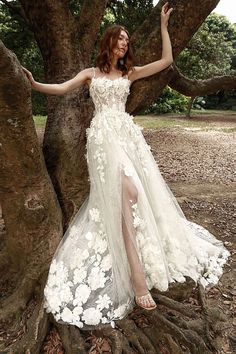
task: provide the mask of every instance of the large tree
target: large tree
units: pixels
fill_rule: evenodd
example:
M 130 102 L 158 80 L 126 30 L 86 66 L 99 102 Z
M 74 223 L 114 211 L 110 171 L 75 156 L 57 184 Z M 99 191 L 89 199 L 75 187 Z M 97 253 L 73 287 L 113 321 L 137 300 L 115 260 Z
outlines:
M 223 16 L 214 13 L 209 15 L 195 35 L 193 37 L 186 47 L 177 58 L 176 63 L 180 70 L 191 79 L 207 79 L 216 76 L 234 73 L 231 67 L 232 62 L 232 58 L 235 53 L 234 45 L 236 41 L 236 28 Z
M 209 16 L 178 57 L 176 63 L 180 70 L 191 79 L 207 79 L 216 76 L 229 75 L 235 72 L 232 69 L 232 60 L 236 52 L 234 47 L 236 39 L 236 28 L 229 22 L 225 16 L 214 13 Z M 192 106 L 196 96 L 192 96 L 189 100 L 188 109 L 186 113 L 187 117 L 190 117 Z
M 0 184 L 2 210 L 6 231 L 1 240 L 0 267 L 1 282 L 0 319 L 1 345 L 0 350 L 16 353 L 40 353 L 42 344 L 49 329 L 49 324 L 56 326 L 61 336 L 66 353 L 86 353 L 87 349 L 83 332 L 77 328 L 54 323 L 52 316 L 45 313 L 42 306 L 44 287 L 50 262 L 58 244 L 71 219 L 75 214 L 89 191 L 88 175 L 85 157 L 86 130 L 92 117 L 93 105 L 86 86 L 60 97 L 48 95 L 48 115 L 42 151 L 39 146 L 32 118 L 31 99 L 31 88 L 14 53 L 10 52 L 1 41 L 0 46 L 0 103 L 1 107 L 0 146 L 1 169 Z M 92 55 L 106 7 L 111 5 L 111 1 L 101 0 L 84 0 L 81 4 L 79 15 L 71 10 L 71 2 L 67 0 L 25 0 L 13 1 L 1 0 L 9 9 L 25 20 L 25 25 L 32 31 L 42 54 L 45 72 L 46 83 L 60 83 L 75 76 L 80 70 L 92 65 Z M 161 345 L 165 345 L 171 353 L 182 353 L 185 346 L 185 353 L 209 353 L 213 345 L 209 332 L 211 327 L 209 319 L 217 320 L 221 315 L 215 310 L 206 309 L 202 289 L 198 287 L 203 309 L 202 315 L 196 314 L 194 310 L 178 302 L 191 290 L 192 281 L 181 286 L 171 287 L 166 295 L 155 293 L 157 300 L 167 308 L 181 314 L 183 318 L 154 311 L 147 317 L 142 329 L 138 314 L 132 319 L 121 320 L 115 329 L 97 330 L 97 334 L 109 337 L 113 353 L 132 353 L 134 347 L 137 352 L 158 353 Z M 228 89 L 236 87 L 235 77 L 227 76 L 200 81 L 192 81 L 183 76 L 176 67 L 172 66 L 161 73 L 133 83 L 127 107 L 128 111 L 134 114 L 149 104 L 160 94 L 167 84 L 187 95 L 200 95 L 216 91 L 223 87 Z M 220 0 L 171 0 L 169 4 L 175 8 L 171 17 L 169 28 L 175 58 L 182 51 L 208 15 L 215 7 Z M 160 23 L 160 8 L 164 1 L 159 2 L 132 35 L 131 41 L 135 50 L 136 64 L 141 65 L 160 58 L 161 52 Z

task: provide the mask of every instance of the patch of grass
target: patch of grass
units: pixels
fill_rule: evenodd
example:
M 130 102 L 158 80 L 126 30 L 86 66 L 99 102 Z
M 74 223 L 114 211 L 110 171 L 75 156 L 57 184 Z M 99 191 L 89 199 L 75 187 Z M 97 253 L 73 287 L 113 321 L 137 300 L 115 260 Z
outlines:
M 221 131 L 227 133 L 232 133 L 236 132 L 236 128 L 222 128 Z
M 38 127 L 40 128 L 45 126 L 47 118 L 47 116 L 35 115 L 34 114 L 33 118 L 36 128 Z
M 201 131 L 208 132 L 215 131 L 213 132 L 228 133 L 232 133 L 236 132 L 236 128 L 226 127 L 225 128 L 221 127 L 212 126 L 212 127 L 199 128 L 198 130 Z M 183 128 L 186 129 L 188 128 Z M 193 129 L 194 131 L 194 128 Z
M 235 115 L 236 118 L 236 111 L 234 110 L 212 110 L 214 109 L 200 110 L 194 109 L 190 112 L 192 112 L 192 115 L 209 115 L 207 116 L 214 115 L 218 115 L 222 116 L 229 115 Z
M 145 128 L 154 129 L 163 128 L 184 127 L 197 127 L 204 128 L 209 126 L 209 122 L 203 120 L 203 121 L 196 120 L 192 119 L 180 119 L 169 116 L 160 116 L 156 117 L 150 116 L 136 116 L 134 119 L 135 123 L 139 124 Z
M 236 122 L 236 114 L 231 111 L 227 111 L 227 115 L 224 111 L 215 111 L 217 110 L 208 111 L 208 110 L 204 112 L 200 111 L 202 115 L 197 114 L 192 114 L 192 117 L 190 118 L 185 117 L 185 115 L 176 113 L 174 114 L 169 113 L 162 115 L 138 115 L 134 117 L 134 121 L 138 124 L 145 128 L 149 129 L 172 128 L 190 128 L 204 130 L 218 130 L 228 132 L 234 132 L 235 127 L 231 127 L 233 123 L 235 115 L 235 124 Z M 227 116 L 230 116 L 230 123 L 229 127 L 225 126 L 224 117 L 227 122 Z
M 150 129 L 169 128 L 200 128 L 203 130 L 217 130 L 228 133 L 232 133 L 236 131 L 236 128 L 232 127 L 217 127 L 216 125 L 212 125 L 209 121 L 202 119 L 203 120 L 196 119 L 195 121 L 194 116 L 189 119 L 182 114 L 166 114 L 164 115 L 157 115 L 159 116 L 151 115 L 138 115 L 134 117 L 134 121 L 138 124 L 144 128 Z M 234 113 L 231 111 L 224 111 L 210 110 L 204 111 L 198 110 L 194 110 L 193 113 L 200 114 L 207 116 L 211 115 L 218 115 L 222 114 L 226 115 L 228 114 L 232 115 Z M 36 127 L 41 128 L 45 126 L 47 118 L 47 116 L 35 115 L 33 117 Z M 236 118 L 236 112 L 235 115 Z

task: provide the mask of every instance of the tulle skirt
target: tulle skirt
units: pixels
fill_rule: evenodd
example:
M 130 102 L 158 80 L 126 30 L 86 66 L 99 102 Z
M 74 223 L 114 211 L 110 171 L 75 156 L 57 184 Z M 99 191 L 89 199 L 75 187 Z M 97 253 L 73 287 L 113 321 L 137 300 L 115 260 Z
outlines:
M 114 327 L 114 321 L 125 317 L 134 308 L 134 293 L 132 281 L 134 275 L 145 279 L 148 289 L 155 288 L 165 292 L 171 282 L 184 282 L 187 276 L 192 278 L 196 283 L 200 282 L 206 288 L 217 283 L 223 271 L 223 266 L 230 254 L 221 241 L 200 225 L 187 220 L 176 199 L 165 181 L 143 136 L 141 127 L 133 122 L 133 117 L 127 113 L 112 109 L 107 109 L 96 114 L 87 130 L 86 158 L 88 165 L 90 185 L 90 193 L 70 223 L 53 257 L 44 291 L 44 306 L 47 312 L 51 312 L 58 323 L 72 324 L 84 330 L 93 329 L 97 326 L 110 325 Z

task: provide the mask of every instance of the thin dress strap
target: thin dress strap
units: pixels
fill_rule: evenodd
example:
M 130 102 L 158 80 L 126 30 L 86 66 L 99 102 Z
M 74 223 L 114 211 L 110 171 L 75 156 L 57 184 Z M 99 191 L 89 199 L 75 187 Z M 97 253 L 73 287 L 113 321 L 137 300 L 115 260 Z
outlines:
M 92 67 L 93 71 L 93 78 L 95 78 L 95 69 L 96 68 Z

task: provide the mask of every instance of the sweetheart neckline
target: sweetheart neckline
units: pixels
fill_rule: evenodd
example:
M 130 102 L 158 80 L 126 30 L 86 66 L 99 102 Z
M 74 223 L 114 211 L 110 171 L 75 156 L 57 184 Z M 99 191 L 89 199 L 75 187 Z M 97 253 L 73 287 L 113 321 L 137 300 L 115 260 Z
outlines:
M 91 84 L 92 83 L 93 80 L 100 79 L 105 79 L 111 81 L 115 81 L 121 79 L 129 81 L 131 84 L 132 82 L 132 81 L 126 77 L 121 76 L 121 77 L 115 79 L 111 79 L 105 76 L 100 76 L 102 77 L 92 77 L 91 80 Z M 91 85 L 90 83 L 90 87 Z

